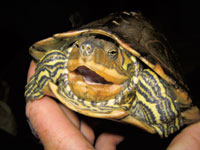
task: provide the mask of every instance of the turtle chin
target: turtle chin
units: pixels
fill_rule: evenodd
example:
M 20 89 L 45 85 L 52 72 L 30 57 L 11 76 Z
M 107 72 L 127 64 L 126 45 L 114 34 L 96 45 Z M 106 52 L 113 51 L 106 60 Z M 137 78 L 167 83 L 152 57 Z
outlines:
M 105 101 L 115 97 L 121 90 L 122 88 L 123 87 L 119 84 L 118 84 L 105 80 L 104 77 L 103 77 L 99 75 L 94 71 L 90 70 L 88 67 L 84 66 L 78 66 L 74 71 L 70 71 L 68 75 L 68 77 L 69 85 L 73 93 L 77 96 L 83 99 L 90 101 Z

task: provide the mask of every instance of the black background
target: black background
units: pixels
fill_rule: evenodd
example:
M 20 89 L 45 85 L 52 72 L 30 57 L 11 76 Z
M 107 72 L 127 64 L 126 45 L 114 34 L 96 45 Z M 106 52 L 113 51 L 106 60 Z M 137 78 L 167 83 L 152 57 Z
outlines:
M 195 102 L 195 103 L 199 103 L 199 97 L 200 72 L 199 35 L 199 11 L 198 4 L 192 1 L 182 0 L 171 1 L 155 0 L 143 0 L 95 1 L 75 0 L 77 1 L 52 1 L 45 0 L 41 1 L 8 1 L 0 4 L 0 30 L 1 42 L 0 49 L 1 57 L 0 62 L 1 66 L 0 79 L 7 81 L 11 89 L 9 99 L 9 103 L 16 118 L 18 134 L 14 137 L 2 131 L 0 133 L 0 143 L 4 143 L 7 147 L 4 149 L 8 149 L 12 146 L 22 149 L 23 148 L 31 150 L 40 150 L 42 147 L 37 140 L 34 139 L 27 124 L 25 114 L 25 102 L 23 94 L 24 92 L 24 86 L 26 83 L 26 75 L 31 58 L 28 53 L 28 47 L 37 41 L 51 36 L 56 33 L 68 31 L 72 28 L 69 18 L 71 15 L 78 12 L 81 16 L 83 25 L 84 24 L 103 17 L 113 12 L 125 11 L 139 11 L 154 24 L 154 26 L 166 35 L 171 45 L 179 57 L 185 79 L 188 84 Z M 151 135 L 134 127 L 132 127 L 109 121 L 104 121 L 104 128 L 100 127 L 95 128 L 97 135 L 104 131 L 111 131 L 115 133 L 119 133 L 125 136 L 125 141 L 118 146 L 118 149 L 141 149 L 165 149 L 175 135 L 171 135 L 168 139 L 162 139 L 157 135 Z

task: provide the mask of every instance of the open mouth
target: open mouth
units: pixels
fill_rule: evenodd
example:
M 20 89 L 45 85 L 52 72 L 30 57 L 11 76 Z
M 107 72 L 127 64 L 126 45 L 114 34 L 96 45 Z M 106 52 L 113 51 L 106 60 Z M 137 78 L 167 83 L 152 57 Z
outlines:
M 91 70 L 85 66 L 82 66 L 78 67 L 75 71 L 75 73 L 79 74 L 83 76 L 84 80 L 87 84 L 94 84 L 92 85 L 97 84 L 114 84 L 111 82 L 107 81 L 102 77 L 95 72 Z
M 104 101 L 112 98 L 120 92 L 122 87 L 120 86 L 122 85 L 109 81 L 108 81 L 103 77 L 94 71 L 85 66 L 78 66 L 74 71 L 70 71 L 68 75 L 68 77 L 69 85 L 73 93 L 77 96 L 83 99 L 85 99 L 91 101 Z

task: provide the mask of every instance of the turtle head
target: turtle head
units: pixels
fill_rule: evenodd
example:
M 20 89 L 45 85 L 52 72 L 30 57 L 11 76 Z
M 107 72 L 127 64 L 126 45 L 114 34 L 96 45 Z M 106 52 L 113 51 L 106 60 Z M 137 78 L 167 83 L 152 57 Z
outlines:
M 78 96 L 84 99 L 95 100 L 107 100 L 114 97 L 121 91 L 123 83 L 127 81 L 129 77 L 127 70 L 122 67 L 124 62 L 123 57 L 123 53 L 118 46 L 110 41 L 107 41 L 94 36 L 84 36 L 79 39 L 73 44 L 73 48 L 70 54 L 67 66 L 69 71 L 69 76 L 68 74 L 69 82 L 70 86 L 73 92 Z

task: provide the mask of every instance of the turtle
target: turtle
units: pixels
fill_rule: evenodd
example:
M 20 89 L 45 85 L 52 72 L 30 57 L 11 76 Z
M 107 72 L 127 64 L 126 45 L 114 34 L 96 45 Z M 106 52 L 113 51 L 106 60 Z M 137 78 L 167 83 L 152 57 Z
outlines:
M 154 27 L 141 13 L 133 12 L 118 12 L 113 13 L 102 19 L 97 20 L 76 29 L 61 33 L 56 34 L 51 37 L 37 42 L 30 47 L 29 52 L 37 66 L 34 74 L 25 87 L 25 96 L 27 101 L 31 101 L 42 98 L 45 95 L 54 95 L 59 101 L 72 110 L 81 114 L 91 117 L 107 119 L 129 124 L 136 126 L 152 134 L 157 133 L 162 137 L 166 137 L 178 130 L 184 125 L 194 123 L 200 120 L 200 112 L 198 107 L 192 103 L 192 100 L 187 86 L 183 80 L 177 65 L 175 58 L 175 54 L 165 36 Z

